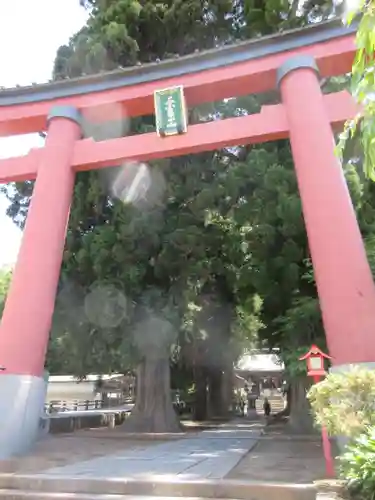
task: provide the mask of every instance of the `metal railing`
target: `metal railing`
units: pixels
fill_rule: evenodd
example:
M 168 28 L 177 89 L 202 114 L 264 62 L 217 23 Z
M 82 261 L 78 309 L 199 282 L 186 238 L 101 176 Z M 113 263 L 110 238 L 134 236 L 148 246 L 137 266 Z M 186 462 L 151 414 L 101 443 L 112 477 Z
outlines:
M 68 411 L 84 411 L 91 410 L 100 409 L 117 406 L 120 406 L 125 402 L 117 400 L 115 404 L 112 400 L 108 401 L 98 400 L 52 400 L 45 404 L 45 411 L 49 413 L 58 413 Z

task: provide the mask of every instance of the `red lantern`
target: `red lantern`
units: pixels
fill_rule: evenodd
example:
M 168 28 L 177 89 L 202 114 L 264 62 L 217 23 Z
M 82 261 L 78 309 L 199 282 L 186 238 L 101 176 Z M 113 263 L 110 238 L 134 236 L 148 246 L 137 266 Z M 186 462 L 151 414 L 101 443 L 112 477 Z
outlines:
M 331 357 L 320 350 L 316 345 L 312 345 L 309 351 L 303 356 L 298 359 L 301 361 L 306 360 L 307 364 L 307 372 L 308 376 L 316 377 L 320 377 L 325 375 L 326 373 L 324 364 L 326 359 L 332 359 Z
M 321 378 L 326 374 L 324 363 L 326 359 L 332 359 L 331 357 L 320 350 L 316 345 L 312 345 L 309 351 L 305 355 L 300 357 L 299 360 L 302 361 L 306 360 L 307 366 L 307 375 L 313 377 L 314 383 L 318 383 Z M 326 465 L 326 469 L 328 477 L 335 477 L 334 465 L 331 450 L 331 446 L 326 428 L 322 425 L 322 438 L 323 448 Z

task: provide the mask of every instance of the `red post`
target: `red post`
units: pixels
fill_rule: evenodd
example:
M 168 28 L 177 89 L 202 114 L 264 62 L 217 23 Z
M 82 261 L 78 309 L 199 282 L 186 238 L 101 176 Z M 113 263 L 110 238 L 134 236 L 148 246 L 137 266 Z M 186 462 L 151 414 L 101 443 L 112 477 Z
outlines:
M 17 374 L 39 376 L 43 375 L 45 358 L 62 258 L 75 176 L 71 167 L 71 163 L 75 142 L 80 138 L 81 132 L 79 113 L 73 108 L 67 107 L 55 107 L 49 117 L 49 129 L 43 153 L 43 160 L 38 167 L 38 171 L 19 254 L 1 323 L 0 336 L 0 362 L 5 368 L 4 374 Z
M 325 366 L 325 360 L 332 360 L 332 357 L 323 352 L 320 348 L 313 344 L 307 353 L 299 358 L 300 361 L 306 361 L 307 373 L 308 376 L 313 378 L 315 384 L 319 382 L 322 376 L 326 375 Z M 335 473 L 334 464 L 332 456 L 331 445 L 326 428 L 322 425 L 321 435 L 322 433 L 322 438 L 323 450 L 326 466 L 327 477 L 334 477 Z
M 358 224 L 342 169 L 334 152 L 334 138 L 325 108 L 317 74 L 317 68 L 313 59 L 307 56 L 299 56 L 286 61 L 278 71 L 278 82 L 289 125 L 290 140 L 314 270 L 328 346 L 334 365 L 345 365 L 353 363 L 375 362 L 375 289 Z
M 323 425 L 321 430 L 322 438 L 323 452 L 324 456 L 326 465 L 326 470 L 327 476 L 331 478 L 335 477 L 335 471 L 333 459 L 332 454 L 331 445 L 327 431 Z M 320 376 L 316 374 L 313 378 L 315 384 L 320 381 Z

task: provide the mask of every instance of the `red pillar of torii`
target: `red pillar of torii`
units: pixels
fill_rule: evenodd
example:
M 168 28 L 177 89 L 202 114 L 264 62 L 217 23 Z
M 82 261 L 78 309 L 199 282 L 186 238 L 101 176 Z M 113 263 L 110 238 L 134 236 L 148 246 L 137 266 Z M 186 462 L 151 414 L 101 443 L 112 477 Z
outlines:
M 334 369 L 344 370 L 348 364 L 370 362 L 375 362 L 375 287 L 356 216 L 342 168 L 334 152 L 334 140 L 318 79 L 318 69 L 313 59 L 297 57 L 285 62 L 278 72 L 278 79 L 289 125 L 289 134 L 307 234 L 327 342 Z
M 44 365 L 76 171 L 121 164 L 126 159 L 148 160 L 216 149 L 228 145 L 262 142 L 284 138 L 290 139 L 329 350 L 336 368 L 344 369 L 350 363 L 375 363 L 375 289 L 356 218 L 342 170 L 335 155 L 332 128 L 340 126 L 358 110 L 346 92 L 323 96 L 319 84 L 319 73 L 325 77 L 349 72 L 355 50 L 353 33 L 332 22 L 300 31 L 246 44 L 159 65 L 123 71 L 111 76 L 122 80 L 103 90 L 103 79 L 96 77 L 44 86 L 28 91 L 11 93 L 0 93 L 0 135 L 27 133 L 49 128 L 44 148 L 32 151 L 25 157 L 0 161 L 0 182 L 35 178 L 36 182 L 19 253 L 0 328 L 0 363 L 5 369 L 0 375 L 0 457 L 7 457 L 27 449 L 36 438 L 45 396 Z M 96 143 L 90 139 L 82 139 L 82 115 L 87 120 L 95 120 L 103 116 L 103 111 L 114 102 L 121 104 L 129 117 L 152 112 L 152 97 L 154 90 L 183 84 L 189 105 L 268 90 L 279 86 L 283 104 L 263 107 L 260 114 L 191 126 L 186 134 L 165 138 L 152 134 L 115 139 Z

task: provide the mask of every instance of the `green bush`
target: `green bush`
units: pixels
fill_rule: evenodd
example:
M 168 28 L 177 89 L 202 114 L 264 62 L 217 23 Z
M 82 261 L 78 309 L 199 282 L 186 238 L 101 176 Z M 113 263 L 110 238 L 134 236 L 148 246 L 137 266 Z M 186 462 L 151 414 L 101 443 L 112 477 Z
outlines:
M 321 382 L 312 386 L 308 394 L 309 399 L 315 416 L 315 420 L 317 424 L 325 426 L 330 435 L 347 437 L 349 440 L 354 439 L 366 431 L 367 428 L 375 428 L 375 371 L 354 367 L 350 371 L 343 373 L 331 373 Z
M 352 443 L 347 446 L 347 451 L 340 459 L 340 474 L 347 483 L 348 490 L 353 498 L 361 500 L 375 500 L 375 427 L 371 427 L 358 437 L 354 439 Z

